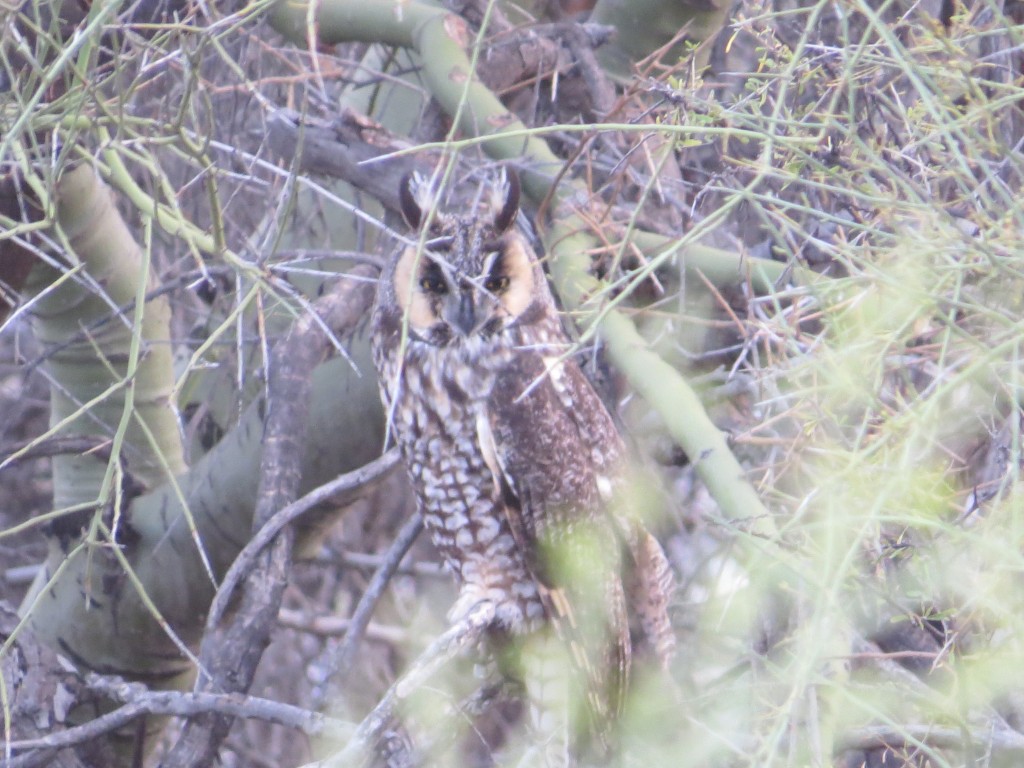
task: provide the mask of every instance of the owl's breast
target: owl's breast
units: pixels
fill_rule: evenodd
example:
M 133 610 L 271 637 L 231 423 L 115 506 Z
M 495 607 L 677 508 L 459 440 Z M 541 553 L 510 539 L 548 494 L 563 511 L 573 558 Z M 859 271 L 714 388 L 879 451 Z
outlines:
M 510 627 L 533 625 L 544 613 L 535 585 L 510 528 L 498 484 L 482 453 L 476 424 L 495 386 L 500 386 L 501 356 L 491 356 L 488 365 L 467 365 L 460 352 L 452 347 L 423 349 L 411 344 L 400 366 L 395 358 L 380 362 L 385 403 L 391 403 L 391 430 L 403 451 L 409 476 L 433 544 L 462 584 L 464 593 L 495 601 L 501 622 Z

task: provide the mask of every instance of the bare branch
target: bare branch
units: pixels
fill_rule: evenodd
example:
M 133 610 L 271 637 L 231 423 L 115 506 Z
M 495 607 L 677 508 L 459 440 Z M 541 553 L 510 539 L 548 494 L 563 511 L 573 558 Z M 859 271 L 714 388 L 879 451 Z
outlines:
M 283 609 L 278 614 L 278 625 L 297 631 L 325 637 L 340 637 L 347 634 L 353 623 L 351 619 L 330 615 L 322 615 L 308 616 L 302 611 Z M 405 642 L 409 639 L 410 634 L 404 627 L 379 624 L 371 621 L 365 626 L 364 635 L 367 639 L 395 644 Z
M 326 760 L 304 766 L 307 768 L 339 768 L 365 764 L 373 752 L 387 754 L 388 745 L 381 744 L 381 737 L 388 730 L 397 727 L 396 714 L 400 705 L 425 684 L 440 670 L 455 659 L 466 649 L 479 642 L 494 619 L 495 611 L 494 604 L 488 601 L 482 601 L 475 606 L 462 618 L 435 640 L 418 658 L 404 675 L 394 683 L 374 709 L 370 712 L 357 729 L 354 737 L 343 751 Z
M 335 658 L 335 664 L 340 676 L 339 684 L 343 684 L 347 678 L 357 651 L 375 608 L 401 561 L 423 529 L 423 518 L 417 512 L 400 530 L 380 566 L 374 574 L 353 613 L 350 628 Z
M 274 347 L 266 408 L 260 486 L 253 523 L 257 533 L 298 493 L 302 475 L 302 437 L 307 431 L 312 371 L 328 351 L 335 335 L 342 335 L 354 329 L 370 305 L 373 283 L 364 281 L 376 271 L 361 264 L 316 303 L 316 314 L 310 313 L 295 324 L 287 336 Z M 243 692 L 249 689 L 279 609 L 291 559 L 293 531 L 283 524 L 269 546 L 254 557 L 252 570 L 245 583 L 240 607 L 227 628 L 217 629 L 230 590 L 223 590 L 209 616 L 202 646 L 202 669 L 210 675 L 201 674 L 196 686 L 197 692 L 208 691 Z M 179 738 L 162 763 L 167 766 L 204 764 L 213 760 L 233 721 L 230 715 L 205 714 L 187 722 Z
M 1015 755 L 1024 755 L 1024 734 L 1003 726 L 995 726 L 990 730 L 976 728 L 964 729 L 936 726 L 907 724 L 896 727 L 881 726 L 860 728 L 846 732 L 838 741 L 843 749 L 868 749 L 886 747 L 897 749 L 902 748 L 915 748 L 923 745 L 938 749 L 963 749 L 969 746 L 980 747 L 1002 756 Z
M 321 486 L 283 508 L 260 529 L 237 557 L 222 582 L 211 608 L 207 624 L 209 628 L 218 622 L 229 602 L 234 588 L 247 576 L 260 552 L 267 546 L 282 529 L 318 505 L 327 502 L 339 505 L 339 499 L 347 500 L 388 474 L 399 464 L 400 455 L 397 449 L 392 449 L 374 461 Z
M 5 768 L 26 768 L 43 763 L 52 751 L 76 746 L 118 729 L 138 718 L 149 715 L 188 717 L 212 713 L 234 717 L 249 718 L 293 728 L 311 736 L 330 734 L 336 739 L 353 728 L 352 724 L 297 707 L 262 698 L 243 695 L 168 691 L 151 691 L 141 684 L 91 674 L 86 678 L 89 688 L 115 701 L 122 702 L 123 706 L 84 724 L 38 738 L 13 741 L 8 745 L 13 752 L 26 752 L 4 764 Z

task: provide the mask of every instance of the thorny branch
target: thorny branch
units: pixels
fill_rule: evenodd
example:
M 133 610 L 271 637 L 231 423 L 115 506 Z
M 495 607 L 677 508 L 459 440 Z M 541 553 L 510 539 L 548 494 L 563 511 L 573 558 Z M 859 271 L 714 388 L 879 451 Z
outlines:
M 261 465 L 260 486 L 253 522 L 254 535 L 297 495 L 301 477 L 302 437 L 306 432 L 312 371 L 330 349 L 331 335 L 344 336 L 355 328 L 370 305 L 373 283 L 366 280 L 376 274 L 372 267 L 360 264 L 316 303 L 317 316 L 305 315 L 273 349 L 267 398 L 263 457 Z M 201 675 L 196 685 L 196 693 L 209 691 L 246 692 L 250 686 L 279 609 L 291 559 L 293 531 L 285 524 L 267 548 L 257 555 L 243 592 L 239 609 L 226 628 L 216 627 L 227 598 L 218 602 L 218 612 L 210 614 L 202 645 L 202 669 L 210 672 L 209 678 Z M 231 725 L 231 715 L 206 714 L 188 720 L 178 740 L 162 763 L 167 766 L 187 766 L 212 762 Z

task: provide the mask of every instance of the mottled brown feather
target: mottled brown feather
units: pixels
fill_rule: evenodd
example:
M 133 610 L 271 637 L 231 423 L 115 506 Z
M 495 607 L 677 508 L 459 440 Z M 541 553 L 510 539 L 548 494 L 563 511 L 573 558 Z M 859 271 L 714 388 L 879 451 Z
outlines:
M 525 553 L 532 575 L 542 587 L 540 594 L 557 632 L 568 644 L 586 680 L 584 691 L 596 723 L 621 712 L 622 698 L 627 688 L 630 662 L 630 632 L 621 583 L 620 541 L 603 508 L 599 482 L 601 468 L 593 459 L 589 438 L 609 428 L 603 436 L 619 441 L 611 420 L 574 362 L 542 355 L 543 350 L 523 349 L 508 366 L 487 403 L 487 413 L 504 482 L 512 491 L 504 506 L 514 535 Z M 574 557 L 574 536 L 586 537 L 578 557 L 588 559 L 596 548 L 600 561 L 587 563 L 605 592 L 594 599 L 593 586 L 561 579 L 557 564 L 546 562 L 542 554 L 552 551 L 545 540 L 551 538 L 562 545 L 555 548 L 556 555 Z M 565 385 L 586 388 L 578 408 L 566 408 L 560 388 Z M 542 429 L 523 427 L 528 424 L 543 425 Z
M 624 504 L 626 451 L 609 413 L 569 352 L 571 348 L 543 272 L 526 238 L 510 226 L 515 218 L 514 187 L 509 186 L 495 216 L 440 213 L 433 217 L 427 252 L 399 246 L 382 275 L 373 315 L 373 352 L 392 432 L 400 446 L 427 528 L 439 552 L 462 586 L 451 615 L 455 621 L 483 599 L 495 604 L 495 634 L 527 634 L 549 622 L 570 650 L 577 688 L 585 695 L 594 736 L 600 745 L 608 745 L 606 721 L 620 711 L 628 683 L 632 650 L 628 613 L 632 613 L 646 641 L 663 660 L 671 653 L 672 637 L 666 612 L 672 574 L 660 546 Z M 421 224 L 425 190 L 407 188 L 403 198 L 409 220 Z

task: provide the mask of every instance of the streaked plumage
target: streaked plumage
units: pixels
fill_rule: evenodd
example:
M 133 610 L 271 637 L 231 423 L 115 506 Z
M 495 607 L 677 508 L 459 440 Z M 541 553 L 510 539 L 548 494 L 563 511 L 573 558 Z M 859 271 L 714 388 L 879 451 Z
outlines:
M 611 418 L 574 359 L 541 267 L 524 236 L 513 226 L 518 207 L 519 181 L 510 175 L 501 197 L 483 216 L 437 213 L 424 236 L 425 248 L 400 247 L 382 275 L 373 317 L 374 355 L 392 433 L 401 447 L 429 534 L 462 587 L 452 615 L 455 619 L 481 600 L 493 600 L 498 628 L 519 636 L 551 623 L 569 648 L 594 719 L 611 717 L 619 707 L 629 674 L 631 643 L 627 602 L 640 607 L 638 622 L 651 645 L 665 659 L 673 648 L 665 609 L 672 578 L 661 548 L 636 520 L 616 512 L 613 503 L 623 484 L 627 452 Z M 403 210 L 414 229 L 425 225 L 424 185 L 402 188 Z

